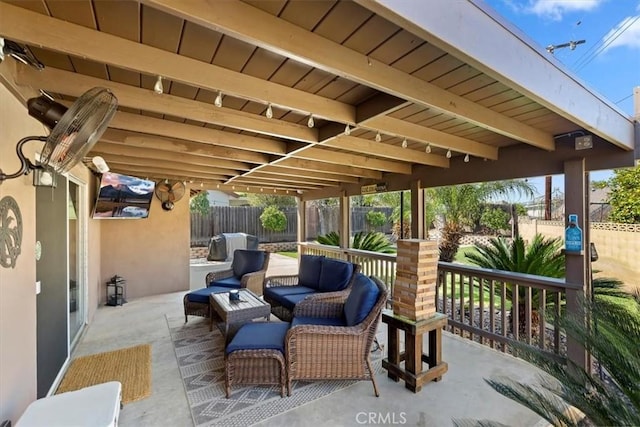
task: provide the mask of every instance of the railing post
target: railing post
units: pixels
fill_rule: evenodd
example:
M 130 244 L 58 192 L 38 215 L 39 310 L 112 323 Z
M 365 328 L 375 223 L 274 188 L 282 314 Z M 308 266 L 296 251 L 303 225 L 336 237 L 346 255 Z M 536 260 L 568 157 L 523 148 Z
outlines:
M 586 189 L 585 170 L 585 161 L 583 158 L 564 162 L 565 176 L 565 224 L 569 214 L 578 214 L 578 226 L 584 230 L 588 226 L 588 222 L 585 198 Z M 588 267 L 584 248 L 589 246 L 588 237 L 589 233 L 583 233 L 583 250 L 578 253 L 566 253 L 565 259 L 566 267 L 566 282 L 583 286 L 578 290 L 568 288 L 566 294 L 566 308 L 567 314 L 576 314 L 584 316 L 580 302 L 585 297 Z M 579 367 L 590 373 L 589 359 L 585 349 L 573 336 L 567 335 L 567 357 Z
M 350 236 L 351 232 L 350 225 L 350 198 L 343 190 L 340 199 L 340 220 L 339 224 L 340 246 L 341 248 L 345 249 L 349 248 Z

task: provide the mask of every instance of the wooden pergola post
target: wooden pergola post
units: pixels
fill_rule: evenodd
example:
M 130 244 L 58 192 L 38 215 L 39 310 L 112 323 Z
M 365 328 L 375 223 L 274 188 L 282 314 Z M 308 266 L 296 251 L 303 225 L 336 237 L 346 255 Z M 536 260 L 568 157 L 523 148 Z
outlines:
M 300 197 L 296 197 L 297 205 L 297 240 L 299 243 L 306 242 L 307 238 L 306 231 L 306 207 L 307 203 Z M 300 254 L 300 248 L 298 245 L 298 251 Z
M 417 239 L 425 239 L 425 224 L 424 201 L 424 191 L 421 187 L 421 180 L 414 180 L 411 185 L 411 237 Z
M 339 224 L 340 246 L 342 248 L 349 248 L 351 230 L 350 223 L 351 225 L 350 216 L 350 198 L 343 189 L 339 201 L 340 220 Z
M 584 298 L 588 290 L 590 260 L 588 256 L 589 250 L 589 228 L 588 207 L 586 202 L 588 187 L 585 171 L 585 159 L 581 158 L 564 162 L 565 182 L 565 225 L 569 214 L 578 214 L 578 225 L 583 231 L 583 249 L 578 253 L 566 253 L 565 258 L 567 283 L 582 285 L 581 290 L 567 289 L 566 302 L 567 313 L 579 313 L 583 310 L 580 305 L 580 299 Z M 579 342 L 569 335 L 567 339 L 567 357 L 579 366 L 589 372 L 588 357 L 586 350 Z

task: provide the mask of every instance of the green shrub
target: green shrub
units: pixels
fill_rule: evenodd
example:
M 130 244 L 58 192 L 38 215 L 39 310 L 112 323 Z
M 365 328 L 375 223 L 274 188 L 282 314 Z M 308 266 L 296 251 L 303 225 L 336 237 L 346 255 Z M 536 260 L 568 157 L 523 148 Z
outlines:
M 275 206 L 272 205 L 265 208 L 260 216 L 260 220 L 263 227 L 267 230 L 276 232 L 280 232 L 285 230 L 287 223 L 286 215 Z
M 488 228 L 494 232 L 496 232 L 500 230 L 504 230 L 509 228 L 508 222 L 510 218 L 509 214 L 503 210 L 498 208 L 486 208 L 483 212 L 480 219 L 480 224 L 483 226 Z
M 384 234 L 379 232 L 370 232 L 366 233 L 362 232 L 358 232 L 354 236 L 351 243 L 351 248 L 382 253 L 396 253 L 396 248 L 392 245 Z M 340 237 L 338 233 L 334 232 L 330 232 L 325 235 L 318 236 L 317 241 L 321 244 L 333 246 L 340 246 Z
M 383 212 L 370 210 L 366 214 L 366 220 L 368 224 L 374 227 L 377 227 L 382 226 L 387 222 L 387 218 L 385 214 Z
M 210 211 L 210 206 L 209 201 L 207 195 L 207 191 L 200 191 L 197 195 L 190 199 L 190 213 L 198 213 L 203 216 L 208 214 Z

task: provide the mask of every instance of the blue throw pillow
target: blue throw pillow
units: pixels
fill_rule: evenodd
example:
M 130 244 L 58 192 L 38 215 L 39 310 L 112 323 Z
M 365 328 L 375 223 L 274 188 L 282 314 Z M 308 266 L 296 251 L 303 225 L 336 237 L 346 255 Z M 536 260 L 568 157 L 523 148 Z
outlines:
M 346 288 L 353 274 L 354 267 L 352 263 L 336 259 L 326 258 L 322 262 L 322 269 L 319 280 L 319 291 L 326 292 L 339 291 Z
M 298 284 L 304 286 L 315 289 L 319 289 L 318 285 L 322 269 L 322 262 L 325 257 L 321 255 L 305 255 L 307 254 L 301 256 L 300 261 L 298 277 Z
M 237 277 L 242 277 L 243 275 L 261 270 L 264 263 L 265 254 L 263 251 L 253 250 L 243 250 L 239 249 L 234 252 L 234 258 L 232 264 L 233 275 Z
M 351 291 L 344 305 L 344 314 L 347 326 L 353 326 L 362 322 L 367 316 L 375 305 L 379 296 L 380 292 L 379 288 L 373 280 L 361 273 L 358 273 L 353 284 Z

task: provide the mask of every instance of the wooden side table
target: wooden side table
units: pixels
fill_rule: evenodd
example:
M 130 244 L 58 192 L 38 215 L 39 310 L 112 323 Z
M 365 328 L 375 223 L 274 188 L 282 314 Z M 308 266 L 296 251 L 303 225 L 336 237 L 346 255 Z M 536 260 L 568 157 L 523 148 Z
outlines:
M 216 319 L 222 320 L 221 331 L 225 337 L 227 344 L 230 340 L 231 336 L 230 331 L 231 327 L 237 327 L 254 319 L 263 318 L 268 321 L 270 317 L 271 311 L 270 304 L 266 303 L 251 291 L 243 288 L 239 290 L 240 300 L 236 301 L 229 301 L 229 292 L 219 293 L 214 293 L 209 296 L 210 306 L 210 332 Z
M 424 384 L 433 381 L 439 381 L 448 369 L 448 364 L 441 360 L 442 347 L 441 343 L 442 329 L 447 323 L 447 316 L 441 313 L 437 313 L 431 318 L 414 322 L 406 317 L 394 315 L 391 310 L 383 310 L 382 321 L 388 325 L 388 357 L 382 361 L 382 365 L 388 372 L 388 377 L 397 382 L 402 378 L 405 382 L 405 387 L 415 393 L 420 392 Z M 423 337 L 424 333 L 428 333 L 428 354 L 423 354 Z M 405 351 L 400 352 L 400 331 L 405 332 Z M 428 370 L 423 371 L 423 361 L 428 364 Z M 400 364 L 405 361 L 404 368 Z

